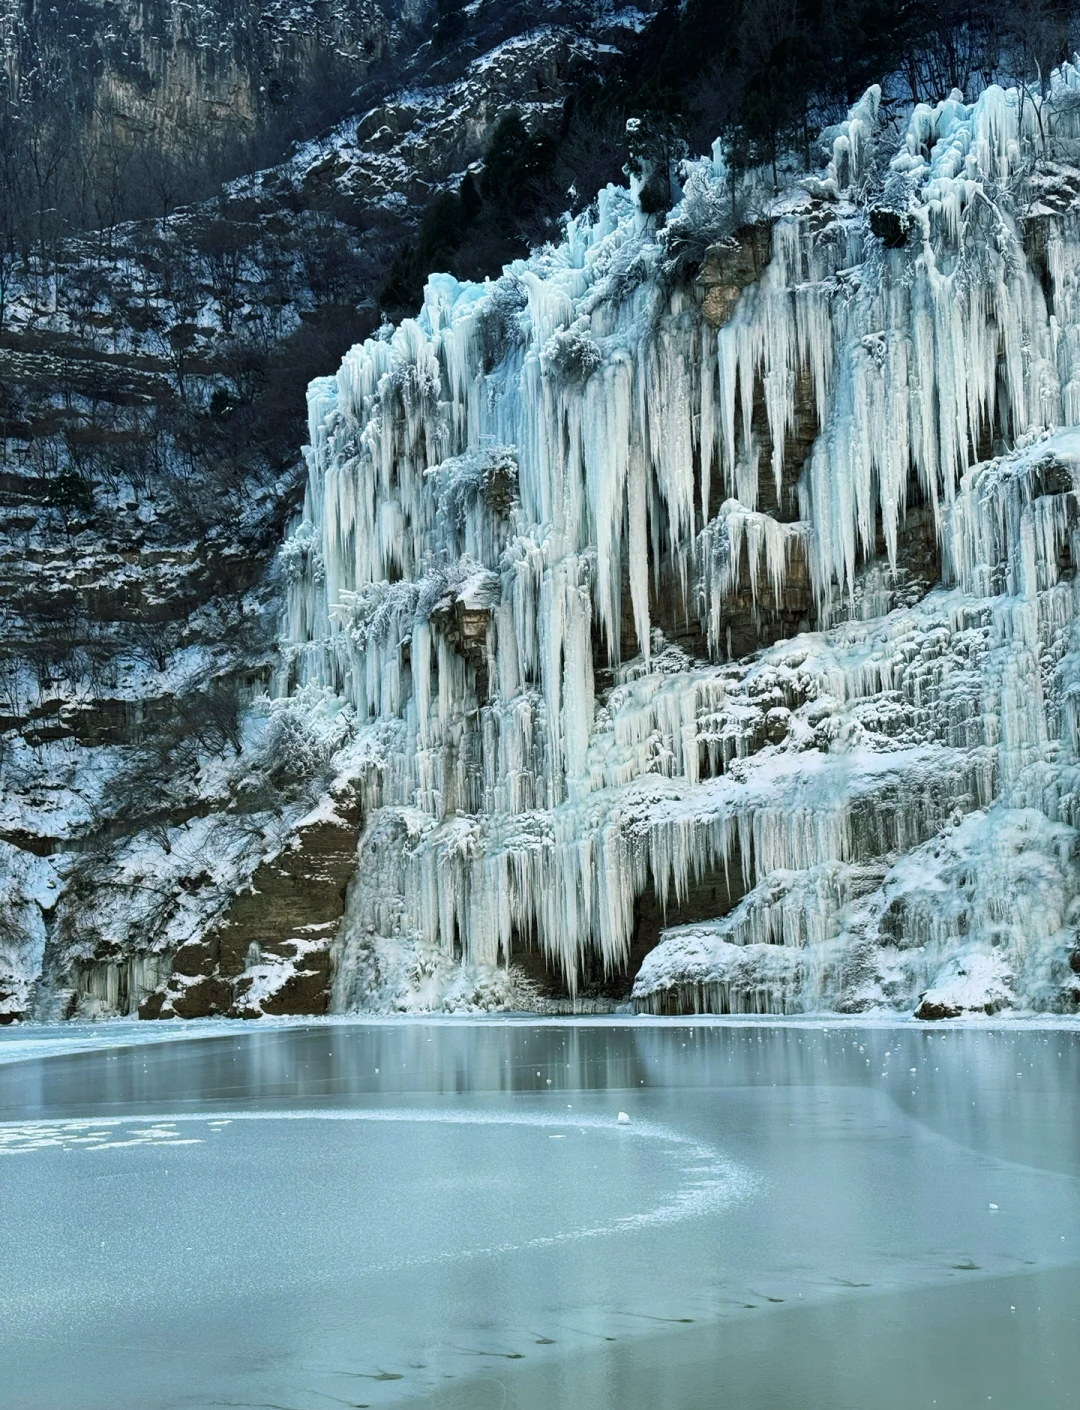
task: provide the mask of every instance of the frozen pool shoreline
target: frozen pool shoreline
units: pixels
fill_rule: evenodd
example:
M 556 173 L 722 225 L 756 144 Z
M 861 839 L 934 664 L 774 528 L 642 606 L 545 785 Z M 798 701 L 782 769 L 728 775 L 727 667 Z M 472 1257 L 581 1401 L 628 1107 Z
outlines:
M 260 1030 L 414 1025 L 449 1026 L 493 1025 L 619 1028 L 687 1027 L 835 1030 L 848 1029 L 895 1029 L 922 1031 L 1080 1032 L 1080 1015 L 1051 1015 L 1037 1012 L 973 1016 L 929 1022 L 894 1013 L 778 1015 L 702 1015 L 673 1017 L 639 1013 L 544 1015 L 523 1011 L 516 1012 L 371 1015 L 337 1014 L 314 1017 L 305 1015 L 262 1016 L 257 1025 Z M 30 1022 L 0 1028 L 0 1065 L 13 1061 L 96 1050 L 104 1047 L 163 1043 L 219 1036 L 228 1032 L 252 1032 L 252 1020 L 217 1018 L 147 1022 L 126 1018 L 101 1019 L 92 1023 L 35 1024 Z

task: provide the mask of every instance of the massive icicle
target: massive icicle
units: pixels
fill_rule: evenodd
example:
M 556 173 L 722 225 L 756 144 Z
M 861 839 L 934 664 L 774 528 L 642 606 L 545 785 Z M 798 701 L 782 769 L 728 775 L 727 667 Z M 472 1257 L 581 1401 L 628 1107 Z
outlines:
M 336 1000 L 343 1007 L 437 1001 L 457 959 L 478 976 L 534 950 L 568 985 L 620 972 L 644 935 L 642 906 L 700 914 L 710 890 L 718 916 L 747 899 L 713 930 L 719 966 L 686 973 L 723 1006 L 793 1007 L 911 1001 L 927 967 L 892 954 L 928 946 L 913 919 L 882 940 L 884 904 L 845 892 L 849 871 L 871 867 L 887 893 L 891 864 L 977 809 L 989 831 L 1034 808 L 1050 827 L 1065 895 L 1075 879 L 1060 838 L 1076 824 L 1078 432 L 1038 440 L 1048 427 L 1080 423 L 1080 223 L 1070 210 L 1053 214 L 1051 163 L 1080 149 L 1080 74 L 1064 68 L 1044 101 L 990 87 L 977 102 L 917 106 L 900 135 L 889 134 L 872 89 L 835 133 L 828 169 L 716 249 L 717 269 L 766 237 L 770 254 L 759 278 L 730 278 L 719 300 L 666 274 L 671 242 L 651 229 L 628 192 L 608 187 L 591 216 L 569 222 L 564 239 L 481 286 L 432 275 L 421 316 L 350 351 L 337 375 L 311 385 L 308 490 L 302 519 L 287 544 L 289 680 L 333 686 L 368 723 L 367 824 L 340 944 Z M 1017 999 L 1064 1003 L 1071 909 L 1040 930 L 1041 968 L 1003 960 L 1010 975 L 1036 974 Z M 762 950 L 769 979 L 757 988 L 727 949 L 784 945 L 818 955 L 786 966 Z M 650 981 L 687 940 L 680 932 L 649 962 L 636 991 L 652 1005 Z M 694 191 L 725 188 L 718 158 L 692 170 Z M 967 920 L 949 943 L 993 946 L 988 924 Z M 994 911 L 1022 904 L 1014 887 Z

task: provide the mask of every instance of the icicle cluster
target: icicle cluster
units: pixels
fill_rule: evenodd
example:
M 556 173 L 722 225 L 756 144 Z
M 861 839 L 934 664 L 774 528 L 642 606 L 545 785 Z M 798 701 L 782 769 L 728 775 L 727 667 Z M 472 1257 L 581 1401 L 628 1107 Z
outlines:
M 288 542 L 290 676 L 283 689 L 316 682 L 348 698 L 370 738 L 366 829 L 338 957 L 338 1004 L 390 1003 L 415 974 L 457 959 L 482 968 L 539 949 L 574 992 L 583 968 L 611 974 L 627 961 L 645 894 L 676 916 L 704 879 L 722 878 L 731 904 L 781 872 L 815 877 L 922 846 L 957 814 L 994 805 L 1035 809 L 1069 827 L 1075 738 L 1073 540 L 1080 437 L 1036 441 L 1046 428 L 1080 422 L 1080 224 L 1070 212 L 1028 219 L 1039 153 L 1080 149 L 1080 74 L 1063 68 L 1045 101 L 990 87 L 975 105 L 918 106 L 898 137 L 885 127 L 873 88 L 837 131 L 827 172 L 766 212 L 771 253 L 759 278 L 733 284 L 725 318 L 704 317 L 702 288 L 665 278 L 666 248 L 627 191 L 608 187 L 592 215 L 568 222 L 563 240 L 480 286 L 433 274 L 420 317 L 358 347 L 310 390 L 309 484 L 302 519 Z M 841 934 L 840 911 L 815 880 L 786 887 L 800 919 L 723 923 L 725 945 L 819 947 Z M 770 981 L 783 1006 L 836 1001 L 845 982 L 801 965 Z M 901 592 L 915 519 L 950 586 L 925 598 Z M 695 199 L 728 179 L 717 157 L 694 168 Z M 748 623 L 776 645 L 754 660 L 737 661 Z M 761 231 L 734 233 L 719 252 L 737 252 Z M 991 454 L 1031 442 L 1022 454 L 983 465 Z

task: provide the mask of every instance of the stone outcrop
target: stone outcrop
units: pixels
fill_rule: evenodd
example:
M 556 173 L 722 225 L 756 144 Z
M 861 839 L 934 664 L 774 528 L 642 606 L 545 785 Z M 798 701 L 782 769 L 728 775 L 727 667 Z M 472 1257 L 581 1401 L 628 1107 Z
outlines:
M 976 954 L 969 957 L 951 959 L 936 977 L 933 986 L 923 994 L 914 1015 L 917 1019 L 929 1021 L 958 1018 L 967 1013 L 992 1015 L 1013 1005 L 1015 997 L 1011 987 L 1012 973 L 1000 957 L 990 954 Z
M 741 227 L 725 240 L 712 245 L 707 249 L 697 280 L 703 291 L 703 313 L 711 328 L 721 328 L 729 322 L 743 290 L 758 280 L 768 264 L 771 251 L 771 229 L 768 223 L 756 222 Z
M 450 69 L 445 82 L 439 65 L 419 83 L 378 103 L 355 123 L 342 126 L 337 140 L 312 155 L 305 151 L 273 177 L 276 182 L 287 183 L 320 200 L 330 198 L 358 207 L 381 203 L 391 210 L 398 202 L 419 203 L 447 185 L 456 185 L 468 168 L 480 165 L 500 118 L 512 109 L 531 130 L 560 121 L 563 97 L 569 85 L 585 74 L 603 73 L 619 51 L 571 27 L 542 26 L 512 38 L 475 58 L 460 74 Z
M 344 904 L 345 887 L 355 868 L 360 817 L 345 801 L 336 812 L 301 823 L 279 855 L 257 867 L 246 890 L 235 896 L 219 920 L 205 935 L 184 945 L 173 957 L 169 980 L 144 998 L 137 1008 L 141 1018 L 201 1017 L 215 1014 L 249 1018 L 278 1013 L 325 1013 L 331 980 L 331 948 Z

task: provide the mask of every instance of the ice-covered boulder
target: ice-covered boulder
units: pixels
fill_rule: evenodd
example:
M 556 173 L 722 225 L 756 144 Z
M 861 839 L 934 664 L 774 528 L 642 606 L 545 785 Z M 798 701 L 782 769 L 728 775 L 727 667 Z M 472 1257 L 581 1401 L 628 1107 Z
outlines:
M 944 965 L 931 986 L 923 995 L 914 1017 L 927 1020 L 956 1018 L 966 1013 L 994 1014 L 1013 1005 L 1015 998 L 1012 988 L 1013 972 L 998 954 L 973 951 L 953 957 Z

